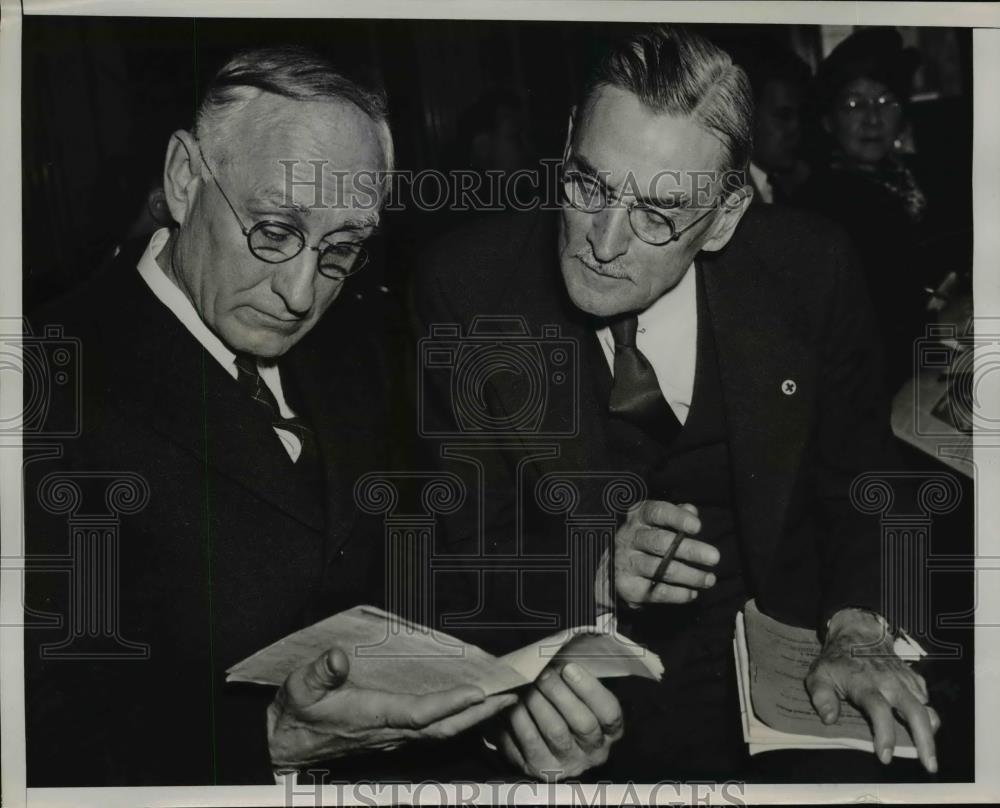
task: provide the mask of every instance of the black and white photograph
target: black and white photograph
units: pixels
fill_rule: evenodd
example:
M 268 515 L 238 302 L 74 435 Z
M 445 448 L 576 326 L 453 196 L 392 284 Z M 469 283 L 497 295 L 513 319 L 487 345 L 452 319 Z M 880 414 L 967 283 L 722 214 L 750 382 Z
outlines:
M 996 798 L 997 543 L 1000 392 L 999 150 L 1000 8 L 974 3 L 380 2 L 204 3 L 3 1 L 0 28 L 2 307 L 0 314 L 0 615 L 3 802 L 21 806 L 421 804 L 803 804 L 869 801 L 970 802 Z

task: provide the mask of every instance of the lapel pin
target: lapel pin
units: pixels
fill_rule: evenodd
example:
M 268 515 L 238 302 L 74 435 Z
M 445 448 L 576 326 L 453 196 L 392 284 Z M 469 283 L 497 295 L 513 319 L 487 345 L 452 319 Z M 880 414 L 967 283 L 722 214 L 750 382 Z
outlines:
M 787 379 L 782 382 L 781 387 L 782 392 L 787 396 L 791 396 L 795 393 L 797 389 L 797 385 L 795 381 L 791 379 Z

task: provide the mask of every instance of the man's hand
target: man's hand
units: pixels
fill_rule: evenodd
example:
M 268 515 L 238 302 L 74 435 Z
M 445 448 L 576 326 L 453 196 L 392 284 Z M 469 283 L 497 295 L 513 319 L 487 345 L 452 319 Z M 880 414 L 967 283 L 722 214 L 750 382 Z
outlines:
M 690 564 L 712 567 L 718 563 L 720 555 L 716 547 L 692 538 L 683 538 L 673 559 L 659 578 L 654 578 L 660 562 L 677 533 L 682 531 L 690 536 L 699 532 L 701 528 L 694 505 L 677 506 L 665 501 L 646 500 L 633 507 L 629 512 L 625 523 L 618 529 L 615 539 L 615 587 L 618 595 L 629 607 L 636 608 L 646 603 L 686 603 L 697 597 L 698 590 L 710 588 L 715 582 L 715 575 Z
M 847 699 L 866 715 L 872 726 L 876 754 L 885 765 L 891 761 L 896 742 L 894 713 L 898 714 L 908 727 L 918 750 L 919 758 L 929 773 L 937 772 L 934 736 L 941 722 L 934 709 L 928 705 L 926 682 L 893 652 L 893 641 L 877 618 L 870 613 L 854 609 L 844 609 L 834 615 L 824 647 L 812 666 L 805 683 L 815 710 L 826 725 L 836 722 L 840 714 L 840 699 Z
M 466 730 L 516 702 L 516 696 L 509 694 L 487 697 L 477 687 L 467 686 L 421 696 L 393 693 L 345 684 L 350 666 L 348 659 L 341 649 L 334 648 L 290 674 L 268 709 L 268 737 L 272 766 L 293 768 L 366 750 L 388 750 L 414 739 L 444 739 Z
M 620 706 L 615 696 L 587 671 L 575 663 L 569 663 L 560 671 L 552 668 L 546 669 L 509 712 L 506 725 L 500 737 L 500 745 L 505 755 L 527 775 L 540 780 L 564 779 L 578 776 L 585 771 L 606 761 L 612 744 L 623 735 L 623 720 Z

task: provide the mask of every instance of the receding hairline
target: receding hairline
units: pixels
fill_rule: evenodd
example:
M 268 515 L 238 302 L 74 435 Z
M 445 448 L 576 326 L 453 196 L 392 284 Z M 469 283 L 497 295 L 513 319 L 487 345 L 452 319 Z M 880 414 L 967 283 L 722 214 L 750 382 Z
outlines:
M 391 169 L 391 133 L 386 120 L 378 119 L 349 98 L 340 96 L 296 98 L 253 87 L 245 87 L 247 97 L 240 104 L 230 104 L 214 113 L 199 114 L 193 133 L 200 142 L 208 142 L 214 147 L 216 164 L 221 166 L 227 164 L 231 158 L 230 149 L 243 131 L 239 124 L 249 123 L 266 124 L 265 116 L 274 113 L 276 107 L 292 109 L 294 104 L 322 105 L 350 110 L 371 126 L 381 153 L 382 165 L 373 169 Z M 294 115 L 288 120 L 281 123 L 294 122 Z M 303 116 L 304 123 L 310 120 L 307 116 Z
M 593 68 L 584 84 L 579 107 L 588 107 L 599 87 L 611 85 L 631 92 L 654 111 L 693 116 L 722 143 L 728 156 L 725 169 L 745 170 L 752 152 L 753 95 L 746 73 L 727 52 L 696 31 L 684 26 L 656 24 L 630 34 L 612 46 Z
M 296 101 L 310 101 L 320 103 L 349 102 L 374 123 L 382 150 L 384 165 L 391 170 L 394 162 L 394 146 L 389 123 L 388 97 L 381 83 L 342 70 L 319 51 L 296 44 L 287 43 L 243 50 L 232 55 L 213 77 L 205 88 L 195 112 L 192 130 L 196 137 L 202 136 L 224 140 L 226 145 L 236 139 L 236 129 L 243 109 L 262 96 L 274 96 Z

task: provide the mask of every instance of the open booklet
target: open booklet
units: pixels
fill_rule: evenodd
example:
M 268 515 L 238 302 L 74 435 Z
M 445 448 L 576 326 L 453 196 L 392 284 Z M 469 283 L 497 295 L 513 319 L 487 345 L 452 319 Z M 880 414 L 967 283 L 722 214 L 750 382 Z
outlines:
M 227 681 L 279 685 L 294 670 L 336 645 L 346 653 L 350 662 L 348 681 L 355 685 L 394 692 L 420 695 L 468 684 L 479 686 L 487 696 L 532 683 L 548 664 L 575 661 L 597 677 L 637 675 L 659 681 L 664 671 L 658 656 L 607 627 L 589 626 L 568 629 L 499 658 L 449 635 L 407 621 L 372 606 L 357 606 L 289 635 L 234 665 L 227 672 Z
M 761 613 L 752 599 L 737 616 L 734 645 L 744 737 L 751 755 L 777 749 L 854 749 L 873 752 L 872 734 L 867 720 L 852 705 L 842 702 L 839 720 L 834 724 L 825 726 L 813 708 L 804 684 L 810 665 L 820 651 L 821 645 L 815 632 L 782 623 Z M 897 720 L 895 756 L 917 758 L 915 745 L 906 727 Z

